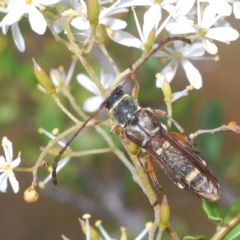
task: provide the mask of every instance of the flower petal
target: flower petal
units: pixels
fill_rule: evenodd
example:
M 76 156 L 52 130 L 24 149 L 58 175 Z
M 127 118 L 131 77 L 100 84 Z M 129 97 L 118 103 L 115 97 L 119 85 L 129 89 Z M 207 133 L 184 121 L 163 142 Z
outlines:
M 106 28 L 109 37 L 114 41 L 118 43 L 129 47 L 133 47 L 142 49 L 142 42 L 140 40 L 129 33 L 121 30 L 113 31 L 112 30 L 107 28 L 107 30 Z
M 102 71 L 101 70 L 100 79 L 100 80 L 102 84 L 105 89 L 108 88 L 108 87 L 113 80 L 114 79 L 114 75 L 110 73 Z
M 77 17 L 73 19 L 72 18 L 71 25 L 80 30 L 88 30 L 90 28 L 90 24 L 86 17 Z
M 0 156 L 0 165 L 4 165 L 3 166 L 7 164 L 5 158 L 2 156 Z M 0 172 L 4 171 L 6 170 L 4 170 L 0 168 Z
M 164 79 L 165 79 L 170 83 L 174 77 L 176 73 L 177 69 L 179 65 L 179 62 L 177 60 L 173 59 L 163 68 L 163 70 L 161 72 L 161 77 L 157 79 L 156 83 L 156 87 L 161 88 L 162 88 L 162 84 Z
M 218 49 L 216 45 L 210 41 L 211 40 L 205 39 L 203 37 L 202 42 L 204 47 L 207 52 L 211 54 L 216 54 L 218 51 Z
M 202 86 L 202 78 L 200 73 L 198 69 L 196 67 L 195 68 L 191 62 L 185 59 L 182 59 L 181 61 L 181 65 L 182 65 L 185 71 L 187 77 L 190 83 L 190 85 L 196 89 L 200 89 Z
M 48 6 L 51 5 L 55 4 L 61 1 L 59 0 L 41 0 L 38 2 L 42 5 Z
M 209 29 L 205 37 L 212 39 L 214 39 L 223 42 L 227 42 L 236 40 L 239 36 L 239 33 L 235 29 L 227 27 L 219 27 L 217 28 L 213 28 Z
M 32 6 L 29 6 L 29 20 L 32 30 L 41 35 L 44 34 L 45 30 L 46 30 L 47 24 L 43 16 L 39 10 L 34 6 L 30 5 Z
M 19 190 L 19 184 L 13 172 L 12 172 L 8 174 L 9 180 L 13 189 L 14 193 L 17 193 Z
M 209 4 L 214 8 L 216 12 L 222 16 L 229 16 L 231 13 L 231 6 L 228 4 L 226 0 L 209 0 Z
M 83 109 L 88 112 L 93 112 L 97 110 L 102 102 L 103 102 L 103 98 L 100 96 L 94 96 L 89 98 L 84 102 Z
M 188 94 L 189 89 L 185 88 L 183 91 L 179 91 L 174 93 L 172 93 L 172 102 L 173 102 L 184 96 L 187 96 Z
M 147 0 L 140 0 L 142 1 L 136 0 L 122 0 L 120 4 L 118 4 L 118 6 L 125 7 L 140 6 L 150 6 L 152 5 L 151 1 Z
M 6 192 L 7 187 L 7 183 L 8 175 L 6 172 L 3 172 L 0 176 L 0 191 L 2 192 Z
M 18 50 L 22 52 L 25 51 L 25 42 L 20 31 L 20 29 L 17 22 L 11 25 L 11 30 L 14 42 L 18 49 Z
M 13 154 L 12 143 L 6 138 L 8 137 L 3 137 L 2 141 L 2 145 L 4 150 L 6 161 L 9 164 L 11 164 L 13 158 Z
M 208 6 L 207 6 L 204 10 L 202 18 L 202 22 L 200 24 L 199 22 L 199 27 L 209 29 L 216 21 L 216 12 L 215 8 L 214 8 L 210 5 Z
M 189 57 L 202 56 L 204 55 L 205 51 L 205 50 L 202 43 L 198 42 L 196 42 L 190 45 L 189 44 L 185 45 L 183 52 L 182 51 L 183 58 Z
M 233 12 L 234 14 L 236 19 L 240 19 L 240 2 L 238 1 L 234 1 L 233 6 Z
M 117 30 L 125 28 L 127 25 L 128 24 L 124 21 L 119 19 L 107 17 L 104 18 L 99 21 L 99 23 L 104 25 L 113 30 Z
M 76 77 L 79 84 L 81 85 L 89 91 L 97 95 L 101 94 L 100 93 L 97 87 L 93 81 L 87 76 L 84 74 L 78 74 Z
M 190 24 L 188 24 L 190 23 L 185 21 L 183 22 L 172 22 L 167 24 L 166 27 L 167 31 L 168 31 L 172 34 L 181 34 L 196 33 L 196 29 Z
M 12 169 L 18 166 L 19 166 L 20 162 L 21 164 L 20 152 L 18 156 L 16 159 L 12 161 L 11 166 Z

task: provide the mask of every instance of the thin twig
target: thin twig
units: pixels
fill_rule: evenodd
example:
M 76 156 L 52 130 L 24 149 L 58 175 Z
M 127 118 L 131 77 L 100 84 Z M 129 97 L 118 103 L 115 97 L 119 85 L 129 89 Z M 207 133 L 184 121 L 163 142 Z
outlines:
M 212 134 L 221 132 L 230 131 L 237 133 L 235 134 L 240 134 L 240 126 L 236 125 L 234 126 L 225 125 L 223 125 L 219 127 L 214 129 L 206 130 L 199 130 L 194 133 L 193 133 L 188 136 L 192 139 L 193 139 L 199 135 L 202 134 L 208 133 Z
M 51 94 L 52 97 L 55 102 L 59 107 L 70 119 L 76 123 L 80 122 L 79 121 L 74 115 L 69 112 L 61 102 L 59 98 L 58 98 L 56 94 Z
M 216 232 L 212 237 L 210 240 L 220 240 L 224 238 L 224 237 L 227 233 L 228 232 L 238 223 L 240 222 L 240 214 L 237 214 L 236 216 L 231 219 L 228 223 L 220 227 L 219 226 Z

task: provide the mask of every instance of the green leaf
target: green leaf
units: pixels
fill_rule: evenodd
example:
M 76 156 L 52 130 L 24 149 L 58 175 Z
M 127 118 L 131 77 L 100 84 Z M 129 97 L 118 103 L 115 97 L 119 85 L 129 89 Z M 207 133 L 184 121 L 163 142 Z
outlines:
M 213 202 L 203 201 L 203 208 L 209 219 L 211 221 L 218 225 L 222 225 L 223 224 L 223 220 L 221 216 L 220 210 L 218 202 Z
M 186 236 L 182 239 L 185 240 L 206 240 L 209 239 L 204 236 L 193 237 L 191 236 Z
M 228 223 L 230 220 L 238 214 L 240 213 L 240 197 L 231 207 L 229 211 L 224 218 L 224 224 Z

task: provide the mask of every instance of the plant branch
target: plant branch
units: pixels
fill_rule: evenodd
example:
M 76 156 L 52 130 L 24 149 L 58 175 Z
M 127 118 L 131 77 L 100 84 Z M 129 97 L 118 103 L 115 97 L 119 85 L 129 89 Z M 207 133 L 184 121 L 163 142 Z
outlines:
M 226 234 L 238 223 L 240 223 L 240 214 L 237 214 L 236 216 L 231 219 L 228 223 L 222 226 L 218 227 L 217 231 L 212 237 L 210 240 L 219 240 L 223 239 Z

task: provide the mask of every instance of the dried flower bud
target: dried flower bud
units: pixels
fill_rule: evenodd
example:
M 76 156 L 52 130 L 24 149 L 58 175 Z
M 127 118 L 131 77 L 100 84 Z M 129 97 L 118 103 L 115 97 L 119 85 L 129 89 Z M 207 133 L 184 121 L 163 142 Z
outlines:
M 26 191 L 25 189 L 24 196 L 24 200 L 29 203 L 32 203 L 37 201 L 39 197 L 39 195 L 33 186 L 29 187 Z
M 34 72 L 36 77 L 38 81 L 44 89 L 45 89 L 48 94 L 52 94 L 56 93 L 56 89 L 47 73 L 38 65 L 34 59 L 33 58 L 34 68 Z

